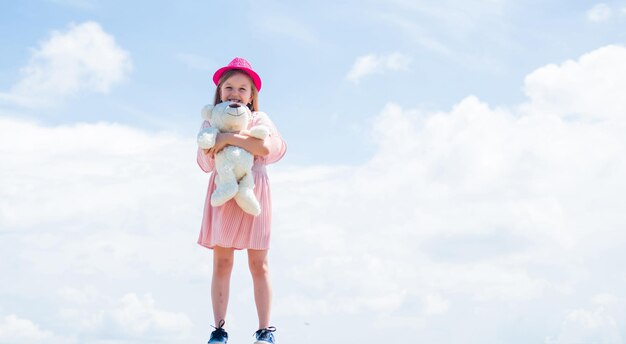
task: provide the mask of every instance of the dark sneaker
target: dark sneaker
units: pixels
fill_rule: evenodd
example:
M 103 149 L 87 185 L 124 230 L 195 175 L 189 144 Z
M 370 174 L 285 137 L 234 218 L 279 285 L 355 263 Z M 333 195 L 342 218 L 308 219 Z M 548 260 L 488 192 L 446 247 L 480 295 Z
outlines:
M 274 344 L 274 337 L 273 332 L 275 332 L 276 328 L 272 326 L 262 329 L 260 329 L 255 332 L 256 340 L 253 344 Z
M 228 336 L 227 332 L 223 329 L 225 322 L 223 319 L 218 325 L 218 327 L 213 331 L 212 332 L 208 344 L 226 344 L 228 340 Z

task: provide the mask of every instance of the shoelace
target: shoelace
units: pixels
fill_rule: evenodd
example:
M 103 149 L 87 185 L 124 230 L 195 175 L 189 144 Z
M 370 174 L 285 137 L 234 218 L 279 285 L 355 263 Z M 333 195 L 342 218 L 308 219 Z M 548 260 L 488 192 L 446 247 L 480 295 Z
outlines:
M 212 332 L 210 339 L 216 339 L 227 338 L 228 336 L 226 332 L 223 328 L 225 322 L 226 321 L 222 320 L 218 323 L 218 327 L 211 326 L 216 330 Z
M 221 319 L 223 320 L 220 320 L 217 327 L 215 327 L 211 325 L 211 327 L 212 327 L 217 330 L 218 329 L 222 329 L 225 324 L 225 320 Z
M 258 340 L 267 339 L 269 339 L 268 338 L 270 334 L 271 333 L 276 331 L 276 328 L 273 326 L 271 326 L 266 328 L 257 330 L 253 335 L 256 335 Z

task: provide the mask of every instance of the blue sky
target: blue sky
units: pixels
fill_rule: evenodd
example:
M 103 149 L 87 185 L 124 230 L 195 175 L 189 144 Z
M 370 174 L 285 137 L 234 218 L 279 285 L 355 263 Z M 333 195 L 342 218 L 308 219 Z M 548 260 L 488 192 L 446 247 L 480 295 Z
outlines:
M 269 168 L 275 207 L 270 267 L 275 287 L 274 318 L 280 342 L 309 343 L 330 334 L 327 343 L 419 340 L 434 343 L 623 343 L 626 336 L 625 214 L 624 207 L 626 72 L 626 2 L 506 1 L 325 1 L 175 2 L 167 3 L 76 0 L 2 2 L 0 18 L 0 130 L 0 273 L 4 276 L 0 289 L 0 343 L 171 343 L 207 341 L 210 319 L 210 252 L 196 244 L 207 178 L 195 164 L 195 135 L 201 122 L 199 111 L 213 96 L 212 73 L 238 55 L 249 59 L 264 81 L 259 103 L 277 125 L 289 145 L 285 159 Z M 250 279 L 241 253 L 233 277 L 228 323 L 234 342 L 249 340 L 256 324 Z
M 520 84 L 526 74 L 547 63 L 558 63 L 603 45 L 624 41 L 619 3 L 615 3 L 613 17 L 599 24 L 586 19 L 586 12 L 596 3 L 579 2 L 565 6 L 558 2 L 504 1 L 460 2 L 369 1 L 320 4 L 316 1 L 290 2 L 250 2 L 237 5 L 241 14 L 229 16 L 229 2 L 140 3 L 83 1 L 26 1 L 3 6 L 2 30 L 15 33 L 1 37 L 5 53 L 1 58 L 2 82 L 6 90 L 19 78 L 19 69 L 27 64 L 32 50 L 54 30 L 67 30 L 68 24 L 94 21 L 115 38 L 116 44 L 128 53 L 133 66 L 123 82 L 117 83 L 107 94 L 82 92 L 52 109 L 47 109 L 46 116 L 30 112 L 31 116 L 47 123 L 108 120 L 155 130 L 175 130 L 182 134 L 194 128 L 198 105 L 208 102 L 214 89 L 209 77 L 214 70 L 239 55 L 247 57 L 260 72 L 266 85 L 261 99 L 267 112 L 284 127 L 286 138 L 302 138 L 291 141 L 292 148 L 304 154 L 290 154 L 290 160 L 301 163 L 365 161 L 375 148 L 364 139 L 365 122 L 388 102 L 435 111 L 447 109 L 470 93 L 495 105 L 513 105 L 525 99 Z M 345 78 L 358 57 L 373 54 L 401 53 L 411 61 L 400 71 L 389 71 L 365 77 L 357 85 Z M 325 140 L 319 142 L 302 124 L 304 118 L 309 125 L 325 127 Z M 352 123 L 352 131 L 335 122 Z

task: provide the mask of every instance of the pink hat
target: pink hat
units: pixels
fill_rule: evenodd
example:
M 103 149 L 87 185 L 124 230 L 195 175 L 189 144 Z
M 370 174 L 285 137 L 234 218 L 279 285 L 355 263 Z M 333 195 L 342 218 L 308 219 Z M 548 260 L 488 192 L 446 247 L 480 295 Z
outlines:
M 213 76 L 213 80 L 216 85 L 218 85 L 220 79 L 224 73 L 230 70 L 236 69 L 241 70 L 247 73 L 252 79 L 254 84 L 258 92 L 261 88 L 261 80 L 259 76 L 252 68 L 251 64 L 246 60 L 244 58 L 236 57 L 226 66 L 221 68 L 217 70 Z

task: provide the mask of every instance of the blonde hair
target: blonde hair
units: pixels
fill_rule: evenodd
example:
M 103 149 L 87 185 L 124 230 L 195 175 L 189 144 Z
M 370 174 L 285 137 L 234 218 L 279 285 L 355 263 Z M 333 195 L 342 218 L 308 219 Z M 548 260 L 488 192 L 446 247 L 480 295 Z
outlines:
M 222 102 L 221 97 L 221 92 L 220 94 L 221 87 L 226 80 L 235 74 L 240 73 L 250 78 L 251 84 L 251 104 L 247 104 L 248 108 L 252 111 L 259 111 L 258 91 L 252 80 L 248 74 L 244 71 L 239 69 L 233 69 L 226 72 L 224 72 L 219 81 L 215 93 L 214 100 L 213 104 L 217 104 Z

